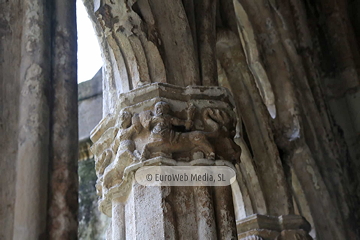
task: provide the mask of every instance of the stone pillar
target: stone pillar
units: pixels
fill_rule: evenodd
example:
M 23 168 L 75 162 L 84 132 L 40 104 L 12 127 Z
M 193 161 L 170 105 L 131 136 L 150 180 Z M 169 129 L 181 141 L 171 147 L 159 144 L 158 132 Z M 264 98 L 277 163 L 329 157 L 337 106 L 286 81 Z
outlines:
M 111 239 L 223 239 L 236 238 L 236 229 L 231 187 L 186 187 L 142 186 L 135 181 L 134 174 L 140 167 L 157 165 L 174 166 L 195 165 L 199 166 L 226 165 L 234 168 L 240 153 L 240 149 L 232 140 L 235 134 L 236 119 L 232 99 L 225 88 L 196 86 L 180 87 L 162 83 L 152 83 L 120 95 L 117 105 L 113 112 L 102 119 L 90 135 L 94 144 L 92 148 L 96 161 L 96 169 L 98 178 L 97 185 L 99 199 L 99 208 L 103 213 L 112 218 L 112 230 Z
M 119 199 L 124 205 L 124 216 L 127 220 L 122 225 L 113 215 L 113 233 L 120 231 L 125 238 L 144 238 L 143 232 L 149 234 L 149 238 L 212 239 L 237 239 L 235 223 L 255 213 L 268 214 L 276 218 L 281 215 L 294 214 L 293 197 L 278 144 L 274 136 L 273 127 L 280 127 L 282 136 L 286 136 L 285 141 L 290 142 L 299 137 L 299 119 L 296 109 L 297 102 L 293 85 L 291 68 L 284 67 L 284 62 L 275 60 L 272 52 L 269 56 L 259 50 L 251 24 L 250 13 L 256 14 L 259 5 L 269 5 L 251 1 L 245 6 L 237 1 L 220 1 L 208 0 L 186 1 L 132 0 L 112 1 L 108 0 L 100 1 L 84 0 L 99 36 L 105 64 L 104 73 L 104 112 L 106 116 L 93 132 L 94 152 L 99 180 L 97 185 L 100 197 L 99 208 L 110 217 L 114 211 L 114 199 Z M 150 190 L 136 185 L 133 174 L 139 167 L 149 165 L 175 165 L 179 164 L 208 165 L 220 163 L 235 166 L 238 179 L 231 187 L 212 188 L 206 187 L 171 187 L 166 189 L 156 188 Z M 210 85 L 219 85 L 228 87 L 236 98 L 237 115 L 233 112 L 234 105 L 225 90 Z M 236 117 L 245 121 L 237 125 L 237 141 L 244 154 L 240 156 L 240 149 L 233 141 Z M 266 7 L 266 18 L 253 17 L 258 21 L 273 23 Z M 287 52 L 280 46 L 277 54 L 287 59 Z M 268 66 L 263 66 L 261 53 L 269 59 Z M 185 86 L 204 85 L 201 87 L 187 87 Z M 259 24 L 259 28 L 264 28 L 265 24 Z
M 77 211 L 78 205 L 77 192 L 78 188 L 77 165 L 78 140 L 77 131 L 77 101 L 76 44 L 77 39 L 75 1 L 69 0 L 57 0 L 49 1 L 36 0 L 32 1 L 0 1 L 0 129 L 1 134 L 0 143 L 0 168 L 3 170 L 0 179 L 0 239 L 77 239 Z

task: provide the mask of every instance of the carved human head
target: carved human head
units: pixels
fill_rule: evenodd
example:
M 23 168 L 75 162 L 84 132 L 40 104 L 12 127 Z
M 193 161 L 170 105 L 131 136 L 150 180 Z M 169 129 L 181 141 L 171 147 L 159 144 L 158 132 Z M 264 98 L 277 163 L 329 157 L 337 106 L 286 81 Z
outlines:
M 170 105 L 167 103 L 163 101 L 160 101 L 156 103 L 154 108 L 156 116 L 157 115 L 165 114 L 169 113 L 170 109 Z
M 131 117 L 132 117 L 131 113 L 125 110 L 121 110 L 123 111 L 120 111 L 118 121 L 118 126 L 119 126 L 124 129 L 125 128 L 129 127 L 131 124 Z

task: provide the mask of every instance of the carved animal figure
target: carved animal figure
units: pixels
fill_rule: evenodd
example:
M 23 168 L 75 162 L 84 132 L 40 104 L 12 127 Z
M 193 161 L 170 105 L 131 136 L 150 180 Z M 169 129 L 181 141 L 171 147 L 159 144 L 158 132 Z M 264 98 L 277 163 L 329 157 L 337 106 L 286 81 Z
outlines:
M 212 129 L 214 131 L 208 132 L 201 131 L 179 132 L 174 131 L 173 126 L 185 126 L 186 130 L 190 130 L 193 123 L 189 116 L 193 116 L 194 107 L 190 106 L 188 110 L 188 120 L 182 120 L 170 115 L 170 107 L 168 103 L 161 101 L 154 105 L 154 111 L 147 111 L 140 113 L 140 121 L 145 129 L 151 131 L 150 138 L 151 136 L 151 142 L 145 145 L 141 156 L 141 160 L 147 159 L 153 152 L 167 157 L 171 157 L 173 153 L 184 152 L 188 151 L 193 152 L 203 152 L 207 159 L 215 159 L 215 153 L 214 148 L 208 140 L 209 137 L 214 137 L 218 134 L 219 124 L 213 120 L 210 116 L 219 120 L 224 117 L 224 114 L 218 110 L 206 109 L 203 114 L 204 120 Z

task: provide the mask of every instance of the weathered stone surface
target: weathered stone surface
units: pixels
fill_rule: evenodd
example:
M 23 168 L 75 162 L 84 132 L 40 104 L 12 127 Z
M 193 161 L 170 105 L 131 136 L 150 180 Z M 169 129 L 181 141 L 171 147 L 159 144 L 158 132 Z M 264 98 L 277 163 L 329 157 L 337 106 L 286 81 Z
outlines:
M 0 164 L 4 172 L 1 179 L 1 198 L 0 221 L 2 225 L 0 232 L 0 239 L 40 239 L 65 237 L 69 239 L 76 238 L 77 218 L 77 177 L 76 173 L 77 153 L 77 114 L 76 47 L 75 4 L 70 1 L 53 1 L 51 7 L 43 1 L 0 1 L 0 98 L 1 112 L 0 123 L 2 135 L 0 145 L 1 159 Z
M 179 86 L 221 84 L 229 88 L 234 96 L 239 121 L 237 140 L 242 149 L 241 163 L 237 166 L 239 177 L 237 192 L 233 192 L 236 217 L 242 218 L 257 213 L 279 216 L 296 213 L 309 217 L 313 223 L 313 231 L 318 239 L 356 239 L 359 235 L 359 147 L 359 126 L 357 114 L 359 85 L 359 22 L 357 1 L 320 0 L 316 1 L 291 0 L 285 1 L 224 0 L 174 1 L 151 0 L 94 1 L 86 1 L 93 20 L 100 21 L 96 24 L 106 64 L 104 73 L 104 114 L 112 113 L 117 107 L 118 96 L 122 93 L 153 82 L 171 83 Z M 42 1 L 2 1 L 0 3 L 0 41 L 1 111 L 0 126 L 3 136 L 0 141 L 1 161 L 1 222 L 0 237 L 7 239 L 39 239 L 49 232 L 49 238 L 70 238 L 74 235 L 76 207 L 74 156 L 77 142 L 76 126 L 71 117 L 76 115 L 75 51 L 74 2 L 56 0 L 46 4 Z M 210 193 L 206 199 L 198 199 L 191 189 L 171 189 L 170 193 L 162 193 L 165 198 L 163 210 L 167 210 L 164 222 L 171 234 L 181 237 L 196 236 L 197 226 L 184 212 L 192 216 L 200 216 L 195 204 L 199 202 L 216 203 Z M 279 238 L 304 238 L 306 234 L 289 229 L 281 232 Z M 206 212 L 210 217 L 204 226 L 212 231 L 210 225 L 219 214 L 208 207 Z M 186 210 L 171 204 L 181 197 L 189 201 Z M 171 224 L 175 218 L 178 222 L 179 231 L 173 234 Z M 140 189 L 133 201 L 139 203 L 142 195 Z M 259 234 L 254 232 L 246 238 L 257 239 Z M 114 121 L 104 121 L 105 126 L 115 125 Z M 116 212 L 119 216 L 127 213 L 119 208 Z M 176 116 L 184 121 L 185 116 Z M 147 111 L 153 111 L 149 104 Z
M 287 215 L 276 217 L 272 216 L 268 216 L 255 214 L 239 221 L 237 221 L 237 226 L 238 238 L 244 240 L 255 240 L 259 239 L 270 240 L 277 240 L 286 239 L 293 240 L 310 240 L 312 239 L 308 234 L 311 228 L 310 224 L 302 217 L 297 215 Z
M 172 203 L 168 206 L 163 206 L 162 202 L 170 195 L 176 197 L 176 187 L 168 188 L 167 193 L 160 187 L 144 187 L 137 184 L 134 180 L 133 173 L 142 166 L 159 165 L 230 165 L 235 169 L 234 165 L 238 163 L 240 149 L 233 141 L 236 123 L 233 103 L 226 89 L 218 87 L 181 87 L 159 83 L 153 83 L 120 95 L 119 104 L 112 114 L 107 115 L 91 133 L 91 138 L 94 143 L 92 149 L 96 160 L 95 167 L 98 178 L 96 186 L 100 197 L 99 208 L 102 212 L 112 218 L 112 239 L 119 239 L 132 237 L 141 238 L 163 238 L 167 236 L 172 239 L 177 234 L 184 235 L 188 231 L 175 224 L 173 218 L 182 218 L 176 210 L 171 210 Z M 235 236 L 235 222 L 233 205 L 225 202 L 232 201 L 231 188 L 218 189 L 215 199 L 212 197 L 211 188 L 205 187 L 196 187 L 190 191 L 193 192 L 195 208 L 194 212 L 197 217 L 197 229 L 191 239 L 197 237 L 208 239 L 218 236 L 222 239 Z M 150 216 L 165 222 L 155 226 L 147 220 Z M 136 222 L 126 222 L 123 218 L 137 213 Z M 152 202 L 150 206 L 139 202 Z M 186 197 L 179 203 L 185 205 Z M 223 197 L 228 195 L 228 199 L 221 202 Z M 218 223 L 214 220 L 217 214 Z
M 19 68 L 21 61 L 21 51 L 19 50 L 21 45 L 21 37 L 23 21 L 23 17 L 21 14 L 23 10 L 23 5 L 19 6 L 17 2 L 7 2 L 1 1 L 0 4 L 0 91 L 0 131 L 2 135 L 0 138 L 0 168 L 5 170 L 0 176 L 0 223 L 2 227 L 0 229 L 0 239 L 11 239 L 13 235 L 15 199 L 16 160 L 18 141 L 18 137 L 19 131 L 18 127 L 19 113 L 19 95 L 21 85 L 19 79 Z
M 290 0 L 286 2 L 241 0 L 209 1 L 177 1 L 171 2 L 138 0 L 116 2 L 104 1 L 89 10 L 96 22 L 106 61 L 106 76 L 103 83 L 109 91 L 103 103 L 108 114 L 116 107 L 119 94 L 152 82 L 165 82 L 181 86 L 217 84 L 228 87 L 235 97 L 235 103 L 239 122 L 236 142 L 242 147 L 241 162 L 238 167 L 240 181 L 237 192 L 232 194 L 242 201 L 236 202 L 237 216 L 245 217 L 255 213 L 276 216 L 296 213 L 307 217 L 313 226 L 311 233 L 321 238 L 345 239 L 359 234 L 355 225 L 359 225 L 359 214 L 356 206 L 359 201 L 357 187 L 360 180 L 355 173 L 358 169 L 358 141 L 355 121 L 354 99 L 349 99 L 351 91 L 358 92 L 359 55 L 358 44 L 355 40 L 359 31 L 357 18 L 354 13 L 359 4 L 352 2 L 340 2 L 336 0 L 311 2 Z M 345 141 L 337 125 L 345 130 Z M 159 65 L 158 75 L 152 70 Z M 214 68 L 217 62 L 217 75 Z
M 51 116 L 50 121 L 51 125 L 50 140 L 49 181 L 49 186 L 47 208 L 48 206 L 47 227 L 46 231 L 48 239 L 77 239 L 78 220 L 78 177 L 77 173 L 78 161 L 78 107 L 77 100 L 78 96 L 77 75 L 77 46 L 76 42 L 77 36 L 77 32 L 74 23 L 76 23 L 76 5 L 74 1 L 55 1 L 53 4 L 54 11 L 49 13 L 53 15 L 55 24 L 52 27 L 52 46 L 55 48 L 51 51 L 52 59 L 51 72 L 52 76 L 51 85 Z
M 18 94 L 19 100 L 19 112 L 18 127 L 19 131 L 18 140 L 17 153 L 14 159 L 16 163 L 16 176 L 15 183 L 16 195 L 14 207 L 14 211 L 13 234 L 10 238 L 19 239 L 28 238 L 35 239 L 46 235 L 47 206 L 48 176 L 48 169 L 50 154 L 49 144 L 50 132 L 50 119 L 51 115 L 50 106 L 50 102 L 45 93 L 50 86 L 48 80 L 51 77 L 50 72 L 51 67 L 47 64 L 51 58 L 48 47 L 50 34 L 50 25 L 47 24 L 44 4 L 37 1 L 33 1 L 22 5 L 24 17 L 24 22 L 21 36 L 22 40 L 21 49 L 21 62 L 17 69 L 18 75 L 16 81 L 19 81 L 20 87 Z

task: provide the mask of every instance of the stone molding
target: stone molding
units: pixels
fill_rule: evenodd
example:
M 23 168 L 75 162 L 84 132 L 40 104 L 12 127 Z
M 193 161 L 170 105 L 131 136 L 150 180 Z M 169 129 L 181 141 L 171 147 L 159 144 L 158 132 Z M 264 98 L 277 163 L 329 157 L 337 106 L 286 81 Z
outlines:
M 245 240 L 255 239 L 274 240 L 310 240 L 312 239 L 308 233 L 311 229 L 310 224 L 301 216 L 295 215 L 270 216 L 266 215 L 254 214 L 238 221 L 237 220 L 237 225 L 238 239 Z
M 97 193 L 100 197 L 99 208 L 106 215 L 111 216 L 112 200 L 125 202 L 132 188 L 134 181 L 134 172 L 142 166 L 157 165 L 167 165 L 172 166 L 179 165 L 226 165 L 231 166 L 235 169 L 233 165 L 239 158 L 241 151 L 233 140 L 236 133 L 236 117 L 234 105 L 232 98 L 227 89 L 220 87 L 190 86 L 186 87 L 180 87 L 162 83 L 153 83 L 138 88 L 129 92 L 120 95 L 116 106 L 111 113 L 104 117 L 91 133 L 91 139 L 94 143 L 91 149 L 95 158 L 95 165 L 98 178 L 97 185 Z
M 108 189 L 102 187 L 103 182 L 99 181 L 97 183 L 97 190 L 101 189 L 102 196 L 101 194 L 99 201 L 99 207 L 100 211 L 110 217 L 112 216 L 112 200 L 116 199 L 124 202 L 128 196 L 133 186 L 135 177 L 134 176 L 136 171 L 140 168 L 144 166 L 226 166 L 236 170 L 233 164 L 229 161 L 221 160 L 199 159 L 194 160 L 189 162 L 179 161 L 173 159 L 165 158 L 160 156 L 154 158 L 145 160 L 142 162 L 137 162 L 130 165 L 125 168 L 123 172 L 122 181 L 112 186 Z

